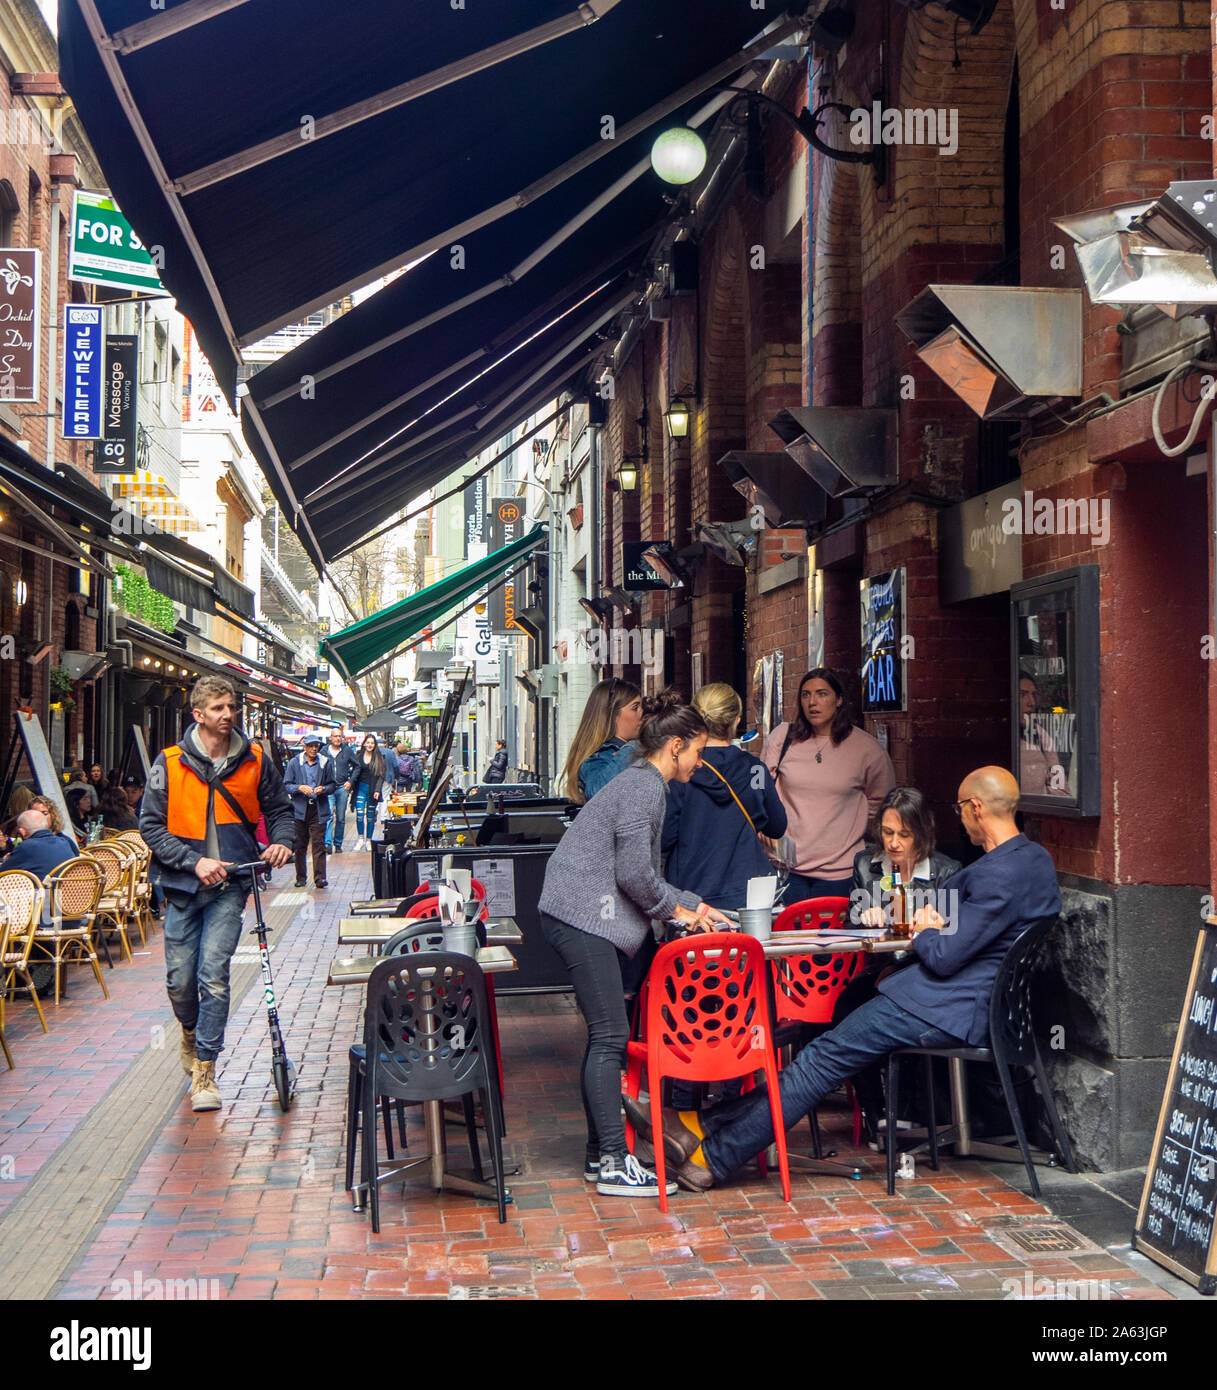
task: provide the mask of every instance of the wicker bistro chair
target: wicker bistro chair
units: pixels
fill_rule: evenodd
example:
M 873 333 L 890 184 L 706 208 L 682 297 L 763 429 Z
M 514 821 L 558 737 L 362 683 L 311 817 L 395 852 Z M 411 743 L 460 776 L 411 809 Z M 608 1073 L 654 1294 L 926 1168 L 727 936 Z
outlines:
M 99 936 L 104 940 L 104 934 L 111 930 L 117 932 L 124 956 L 130 962 L 132 958 L 127 929 L 131 913 L 131 892 L 129 882 L 129 870 L 134 863 L 134 856 L 125 845 L 120 848 L 117 841 L 85 847 L 81 854 L 98 862 L 106 875 L 101 898 L 97 907 L 97 920 Z
M 7 951 L 7 946 L 10 933 L 10 926 L 7 920 L 0 921 L 0 959 L 3 959 Z M 15 1065 L 6 1038 L 2 1022 L 0 1022 L 0 1048 L 3 1052 L 8 1068 L 13 1070 Z
M 44 915 L 50 917 L 49 925 L 41 927 L 34 934 L 34 947 L 55 965 L 55 1003 L 60 1002 L 62 966 L 72 960 L 88 959 L 105 997 L 109 997 L 93 942 L 97 911 L 104 887 L 105 872 L 95 858 L 81 856 L 70 860 L 52 870 L 44 880 L 47 896 Z
M 9 992 L 28 991 L 36 1009 L 44 1032 L 48 1031 L 47 1023 L 29 968 L 29 958 L 40 919 L 44 895 L 43 884 L 34 873 L 23 870 L 0 871 L 0 900 L 7 912 L 8 935 L 6 947 L 0 954 L 0 1031 L 3 1030 L 5 1001 Z
M 151 913 L 152 889 L 149 874 L 152 856 L 151 850 L 138 831 L 124 831 L 116 838 L 122 843 L 130 846 L 136 856 L 136 863 L 132 874 L 133 910 L 135 923 L 140 934 L 141 945 L 145 944 L 153 929 L 155 920 Z

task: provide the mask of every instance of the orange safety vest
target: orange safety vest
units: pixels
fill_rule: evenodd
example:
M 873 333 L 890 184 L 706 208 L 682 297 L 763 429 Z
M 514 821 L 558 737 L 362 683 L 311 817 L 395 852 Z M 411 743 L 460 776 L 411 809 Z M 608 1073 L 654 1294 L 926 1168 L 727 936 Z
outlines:
M 163 750 L 167 772 L 167 805 L 166 830 L 180 840 L 202 844 L 206 840 L 208 804 L 212 789 L 183 758 L 181 747 L 176 745 Z M 252 741 L 249 750 L 252 756 L 246 758 L 222 780 L 226 789 L 241 807 L 250 824 L 256 828 L 261 812 L 258 797 L 262 766 L 263 749 Z M 240 817 L 218 792 L 214 797 L 213 815 L 222 844 L 227 838 L 220 829 L 226 825 L 241 826 Z

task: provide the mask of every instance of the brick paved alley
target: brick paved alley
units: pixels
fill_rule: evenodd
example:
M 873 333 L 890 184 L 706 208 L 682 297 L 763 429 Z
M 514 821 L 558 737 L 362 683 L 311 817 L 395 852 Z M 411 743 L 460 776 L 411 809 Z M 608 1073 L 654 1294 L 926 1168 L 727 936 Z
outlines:
M 87 972 L 73 971 L 69 1001 L 47 1010 L 52 1032 L 44 1037 L 27 1003 L 11 1005 L 9 1035 L 18 1069 L 0 1075 L 0 1240 L 13 1257 L 3 1275 L 7 1297 L 110 1298 L 160 1279 L 198 1279 L 205 1297 L 306 1299 L 354 1297 L 996 1299 L 1040 1279 L 1097 1279 L 1114 1299 L 1171 1297 L 1110 1252 L 1019 1258 L 1001 1236 L 1047 1213 L 1014 1185 L 1026 1177 L 1011 1167 L 1007 1183 L 976 1162 L 952 1161 L 885 1196 L 878 1154 L 861 1151 L 869 1175 L 861 1182 L 794 1174 L 792 1204 L 783 1203 L 775 1175 L 702 1195 L 678 1193 L 665 1217 L 653 1201 L 635 1204 L 599 1196 L 581 1180 L 582 1120 L 576 1082 L 584 1035 L 569 995 L 503 998 L 500 1011 L 506 1081 L 507 1161 L 520 1168 L 504 1227 L 488 1202 L 431 1191 L 422 1176 L 385 1188 L 379 1237 L 342 1190 L 344 1103 L 348 1045 L 356 1038 L 363 991 L 324 986 L 345 904 L 366 892 L 366 859 L 349 854 L 331 862 L 330 888 L 319 895 L 282 887 L 271 897 L 268 917 L 277 928 L 276 975 L 290 1052 L 302 1067 L 297 1101 L 287 1117 L 279 1112 L 271 1085 L 265 1019 L 252 945 L 241 949 L 233 968 L 242 987 L 220 1073 L 224 1107 L 219 1113 L 192 1115 L 176 1056 L 177 1034 L 163 991 L 162 938 L 105 976 L 113 994 L 107 1004 Z M 848 1114 L 828 1107 L 822 1116 L 833 1145 L 848 1149 Z M 422 1152 L 422 1121 L 411 1111 L 410 1148 Z

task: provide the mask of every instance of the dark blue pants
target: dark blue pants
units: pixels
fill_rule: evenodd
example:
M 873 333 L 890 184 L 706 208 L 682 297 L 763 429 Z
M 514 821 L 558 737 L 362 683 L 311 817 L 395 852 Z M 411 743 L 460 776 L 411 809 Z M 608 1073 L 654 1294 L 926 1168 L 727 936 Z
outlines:
M 779 1085 L 784 1128 L 791 1129 L 832 1090 L 874 1060 L 902 1046 L 962 1046 L 961 1041 L 904 1010 L 880 994 L 847 1017 L 840 1025 L 808 1044 L 780 1074 Z M 766 1088 L 761 1087 L 736 1100 L 705 1112 L 704 1123 L 707 1135 L 702 1151 L 715 1178 L 721 1182 L 775 1141 Z
M 781 901 L 788 906 L 812 898 L 826 896 L 849 897 L 854 887 L 852 876 L 837 880 L 808 876 L 791 872 Z

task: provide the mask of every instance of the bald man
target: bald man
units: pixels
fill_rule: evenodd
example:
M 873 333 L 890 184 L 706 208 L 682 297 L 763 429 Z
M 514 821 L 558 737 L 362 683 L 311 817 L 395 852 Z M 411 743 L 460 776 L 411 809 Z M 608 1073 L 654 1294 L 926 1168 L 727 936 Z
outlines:
M 1019 832 L 1014 820 L 1019 798 L 1018 783 L 1008 770 L 991 766 L 976 770 L 963 779 L 954 808 L 970 840 L 985 853 L 945 882 L 950 921 L 931 907 L 921 908 L 913 917 L 915 963 L 883 980 L 876 997 L 804 1048 L 779 1076 L 785 1128 L 793 1128 L 822 1098 L 864 1066 L 899 1047 L 981 1045 L 987 1041 L 989 1000 L 1000 963 L 1013 942 L 1037 919 L 1059 914 L 1061 900 L 1053 863 L 1047 852 Z M 767 1094 L 760 1089 L 703 1113 L 665 1110 L 663 1139 L 668 1159 L 680 1166 L 674 1176 L 685 1186 L 699 1190 L 721 1182 L 774 1141 Z M 625 1097 L 626 1108 L 635 1127 L 650 1137 L 650 1111 Z

